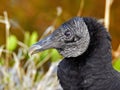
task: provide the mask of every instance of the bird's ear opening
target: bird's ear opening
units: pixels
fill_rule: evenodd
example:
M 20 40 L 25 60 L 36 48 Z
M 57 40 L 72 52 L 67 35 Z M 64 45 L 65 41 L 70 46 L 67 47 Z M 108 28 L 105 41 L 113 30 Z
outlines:
M 74 42 L 79 41 L 81 38 L 82 37 L 76 36 L 74 38 Z

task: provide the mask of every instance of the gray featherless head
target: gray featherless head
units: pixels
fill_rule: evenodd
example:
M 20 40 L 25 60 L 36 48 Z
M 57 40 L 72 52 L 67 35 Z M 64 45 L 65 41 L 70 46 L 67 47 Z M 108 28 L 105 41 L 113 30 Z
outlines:
M 89 45 L 90 40 L 90 36 L 88 30 L 88 29 L 83 19 L 79 17 L 76 17 L 68 21 L 63 24 L 56 30 L 50 35 L 44 39 L 42 40 L 41 40 L 32 46 L 31 47 L 29 50 L 29 53 L 32 54 L 45 50 L 50 48 L 54 48 L 58 50 L 61 55 L 63 55 L 63 56 L 68 58 L 69 57 L 76 57 L 84 53 L 88 47 Z

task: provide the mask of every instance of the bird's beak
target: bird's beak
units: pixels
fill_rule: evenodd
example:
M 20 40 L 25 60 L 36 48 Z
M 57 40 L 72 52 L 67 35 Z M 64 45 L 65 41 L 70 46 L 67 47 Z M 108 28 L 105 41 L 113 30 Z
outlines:
M 57 44 L 54 39 L 54 37 L 51 33 L 51 35 L 47 37 L 42 40 L 39 41 L 35 44 L 34 44 L 30 47 L 28 52 L 30 56 L 44 50 L 51 48 L 55 48 L 57 45 Z

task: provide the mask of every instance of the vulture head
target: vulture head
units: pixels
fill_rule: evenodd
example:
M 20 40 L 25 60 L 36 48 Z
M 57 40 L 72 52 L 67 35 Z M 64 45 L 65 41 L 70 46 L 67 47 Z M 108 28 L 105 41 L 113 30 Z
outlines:
M 72 18 L 71 20 L 67 21 L 64 23 L 51 34 L 42 40 L 39 41 L 35 44 L 30 47 L 29 52 L 30 55 L 34 54 L 39 52 L 50 48 L 54 48 L 58 50 L 59 53 L 63 56 L 68 58 L 69 57 L 76 57 L 84 53 L 88 47 L 89 46 L 90 38 L 90 37 L 87 26 L 82 18 L 78 17 L 74 17 L 76 18 Z

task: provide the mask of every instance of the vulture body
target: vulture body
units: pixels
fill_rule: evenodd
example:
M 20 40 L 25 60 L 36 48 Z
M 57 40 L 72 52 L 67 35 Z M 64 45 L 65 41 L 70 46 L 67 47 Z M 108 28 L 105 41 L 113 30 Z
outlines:
M 68 21 L 63 24 L 55 31 L 50 35 L 44 39 L 33 45 L 29 50 L 30 54 L 33 54 L 50 48 L 54 48 L 58 50 L 58 52 L 64 56 L 64 58 L 60 63 L 58 66 L 58 70 L 57 73 L 59 81 L 63 89 L 64 90 L 120 90 L 120 73 L 119 73 L 113 69 L 111 61 L 112 61 L 111 48 L 111 38 L 109 34 L 106 30 L 103 25 L 98 22 L 95 19 L 87 17 L 79 18 L 81 17 L 76 17 Z

